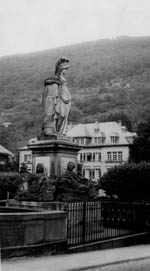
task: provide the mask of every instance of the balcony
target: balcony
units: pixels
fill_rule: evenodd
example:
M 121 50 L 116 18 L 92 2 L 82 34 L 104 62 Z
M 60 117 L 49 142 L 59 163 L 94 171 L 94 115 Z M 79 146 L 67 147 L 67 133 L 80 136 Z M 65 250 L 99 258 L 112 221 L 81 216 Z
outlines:
M 117 164 L 122 163 L 125 161 L 121 160 L 105 160 L 106 163 L 119 163 Z

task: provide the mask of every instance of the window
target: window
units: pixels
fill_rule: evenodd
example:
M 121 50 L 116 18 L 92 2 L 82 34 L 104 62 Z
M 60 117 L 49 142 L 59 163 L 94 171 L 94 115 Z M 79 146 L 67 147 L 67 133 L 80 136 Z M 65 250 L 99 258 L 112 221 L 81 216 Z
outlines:
M 98 153 L 98 161 L 101 161 L 101 153 Z
M 97 144 L 97 137 L 94 137 L 94 144 Z
M 94 169 L 89 169 L 89 175 L 90 179 L 94 179 L 95 178 L 95 174 L 93 173 L 95 173 Z
M 81 145 L 84 145 L 84 138 L 81 138 Z
M 94 131 L 96 133 L 98 133 L 100 129 L 99 128 L 95 128 Z
M 121 151 L 117 152 L 107 152 L 107 155 L 108 161 L 115 161 L 113 162 L 117 161 L 118 161 L 118 162 L 123 160 L 123 152 Z
M 95 162 L 95 153 L 93 153 L 93 162 Z
M 84 162 L 85 160 L 85 153 L 80 153 L 79 158 L 80 162 Z
M 117 143 L 118 139 L 118 137 L 114 136 L 112 136 L 111 139 L 111 143 Z
M 98 142 L 99 144 L 102 143 L 102 138 L 100 137 L 98 137 Z
M 123 154 L 120 150 L 120 152 L 118 152 L 118 161 L 122 161 L 123 159 Z
M 94 137 L 94 144 L 100 144 L 104 142 L 104 137 Z
M 101 177 L 101 170 L 98 168 L 96 168 L 95 171 L 95 178 L 98 179 Z
M 83 153 L 79 154 L 79 160 L 81 163 L 82 159 L 82 154 Z
M 113 160 L 111 158 L 111 152 L 107 152 L 107 156 L 108 160 L 109 161 Z
M 113 161 L 117 161 L 117 152 L 113 152 Z
M 79 144 L 79 138 L 75 138 L 76 145 L 77 144 Z
M 95 161 L 101 161 L 101 153 L 95 153 Z
M 84 152 L 83 157 L 83 161 L 86 161 L 86 156 Z
M 24 162 L 27 162 L 28 158 L 28 155 L 26 153 L 24 156 Z
M 105 137 L 102 137 L 101 140 L 102 143 L 104 143 L 105 139 Z
M 91 153 L 87 153 L 87 161 L 91 161 L 92 159 L 92 154 Z
M 31 154 L 29 154 L 28 157 L 28 161 L 31 162 L 32 158 Z

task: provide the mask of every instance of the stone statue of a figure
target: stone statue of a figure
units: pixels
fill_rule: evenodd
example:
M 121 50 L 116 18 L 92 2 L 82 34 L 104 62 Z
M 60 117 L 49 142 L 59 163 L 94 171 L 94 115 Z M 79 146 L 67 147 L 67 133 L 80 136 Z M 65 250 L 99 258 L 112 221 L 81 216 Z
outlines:
M 51 135 L 57 133 L 63 134 L 65 135 L 67 131 L 67 127 L 68 117 L 70 111 L 71 103 L 71 96 L 67 86 L 67 82 L 65 78 L 66 71 L 68 70 L 69 66 L 69 61 L 66 57 L 62 57 L 56 62 L 55 71 L 55 76 L 49 78 L 45 80 L 44 85 L 45 85 L 43 93 L 42 101 L 44 113 L 44 117 L 42 130 L 44 135 Z

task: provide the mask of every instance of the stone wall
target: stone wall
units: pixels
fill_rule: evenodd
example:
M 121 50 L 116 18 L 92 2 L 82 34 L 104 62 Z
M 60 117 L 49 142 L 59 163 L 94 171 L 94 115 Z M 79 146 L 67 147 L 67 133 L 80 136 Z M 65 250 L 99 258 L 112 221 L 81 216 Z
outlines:
M 10 199 L 6 201 L 6 202 L 7 207 L 13 207 L 18 208 L 18 207 L 23 209 L 25 208 L 26 210 L 26 208 L 38 210 L 65 210 L 66 208 L 66 203 L 64 202 L 42 202 L 38 201 L 40 202 L 34 201 L 18 201 L 14 199 Z
M 29 211 L 19 212 L 17 207 L 16 213 L 8 212 L 4 213 L 4 209 L 0 215 L 1 219 L 0 220 L 0 234 L 1 250 L 2 258 L 6 257 L 19 256 L 31 254 L 31 248 L 34 253 L 39 252 L 39 248 L 44 247 L 44 246 L 48 248 L 48 251 L 51 251 L 51 246 L 57 250 L 57 245 L 62 247 L 67 243 L 67 239 L 66 214 L 64 211 L 33 211 Z M 7 208 L 6 206 L 6 211 L 8 211 Z

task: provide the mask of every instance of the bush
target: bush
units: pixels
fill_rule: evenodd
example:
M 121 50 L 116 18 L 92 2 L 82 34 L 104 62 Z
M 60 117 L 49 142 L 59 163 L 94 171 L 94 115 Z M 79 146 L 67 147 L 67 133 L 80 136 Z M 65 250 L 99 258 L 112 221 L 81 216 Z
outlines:
M 102 189 L 104 189 L 107 195 L 111 196 L 115 196 L 116 194 L 119 198 L 126 199 L 150 199 L 150 163 L 142 162 L 138 164 L 133 163 L 129 163 L 111 168 L 108 172 L 104 174 L 101 180 Z
M 11 197 L 12 199 L 15 195 L 18 189 L 18 187 L 21 183 L 22 182 L 22 178 L 20 174 L 18 173 L 14 173 L 12 172 L 8 173 L 4 172 L 0 172 L 0 200 L 6 199 L 7 197 L 7 192 L 9 192 L 10 199 Z

